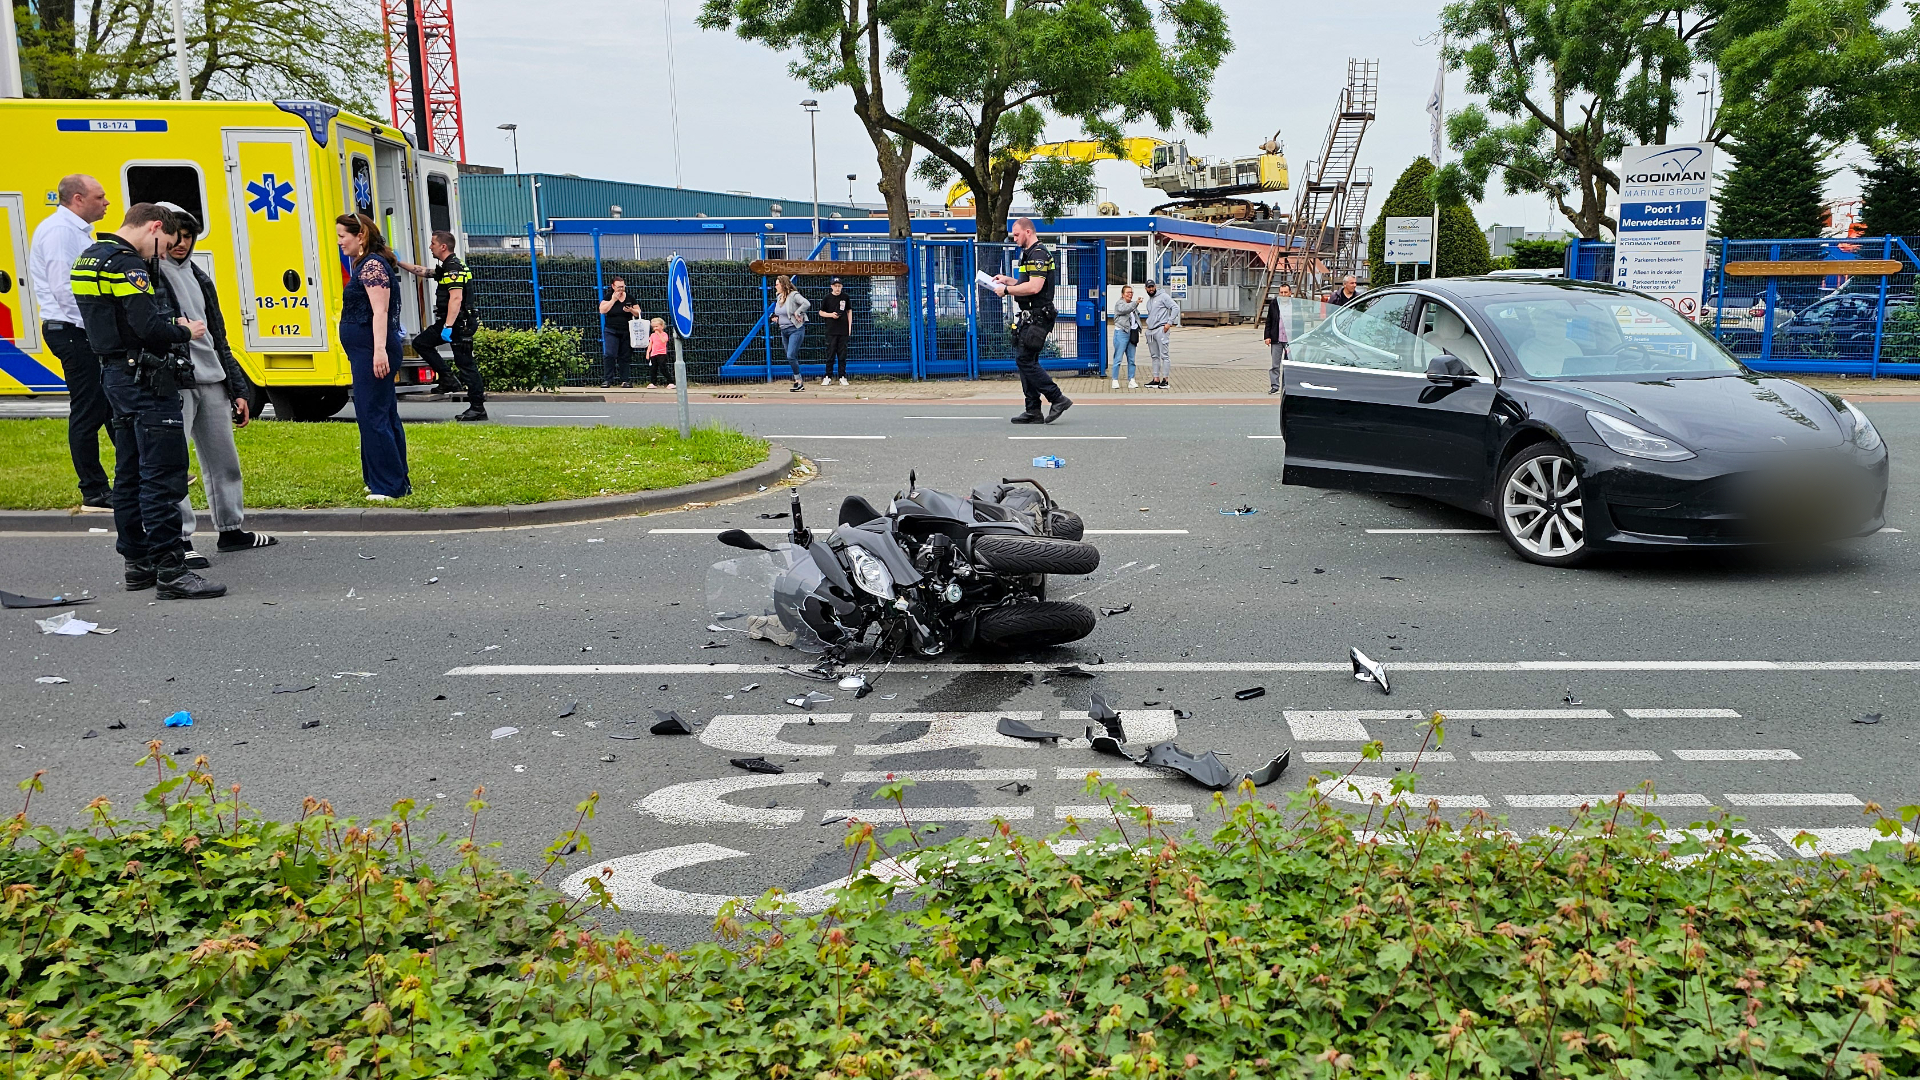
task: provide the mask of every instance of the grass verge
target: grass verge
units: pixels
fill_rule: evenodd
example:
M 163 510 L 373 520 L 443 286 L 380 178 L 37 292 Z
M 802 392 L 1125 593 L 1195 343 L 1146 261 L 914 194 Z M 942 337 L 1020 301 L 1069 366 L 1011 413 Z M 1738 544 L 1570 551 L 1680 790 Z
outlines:
M 698 428 L 684 441 L 669 427 L 520 427 L 445 423 L 409 425 L 406 430 L 414 495 L 386 505 L 415 508 L 525 504 L 677 487 L 723 475 L 766 461 L 768 446 L 763 440 L 721 428 Z M 256 423 L 235 432 L 245 480 L 248 509 L 365 506 L 357 428 L 351 423 Z M 63 419 L 8 419 L 0 423 L 0 509 L 61 509 L 77 506 L 78 496 Z M 205 492 L 197 482 L 190 490 L 196 506 L 205 508 Z M 103 462 L 112 473 L 113 449 L 102 439 Z

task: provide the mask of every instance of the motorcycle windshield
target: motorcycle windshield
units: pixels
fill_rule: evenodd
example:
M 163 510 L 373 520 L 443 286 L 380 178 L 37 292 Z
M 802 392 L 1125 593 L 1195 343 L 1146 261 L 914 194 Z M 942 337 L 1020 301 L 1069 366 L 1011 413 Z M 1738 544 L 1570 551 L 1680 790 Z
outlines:
M 768 552 L 754 552 L 713 564 L 707 576 L 707 607 L 716 620 L 742 619 L 757 616 L 777 616 L 782 626 L 796 635 L 795 647 L 807 653 L 825 652 L 824 644 L 800 617 L 800 602 L 820 588 L 823 578 L 807 550 L 785 543 Z

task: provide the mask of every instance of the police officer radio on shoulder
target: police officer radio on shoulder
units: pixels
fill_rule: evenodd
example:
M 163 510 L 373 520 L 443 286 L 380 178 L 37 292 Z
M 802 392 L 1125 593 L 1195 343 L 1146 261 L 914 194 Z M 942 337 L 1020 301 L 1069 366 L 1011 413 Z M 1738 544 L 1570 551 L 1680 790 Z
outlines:
M 424 328 L 414 341 L 415 350 L 443 380 L 450 374 L 447 363 L 438 355 L 441 345 L 448 345 L 459 374 L 456 383 L 464 385 L 468 408 L 454 419 L 461 421 L 483 421 L 488 419 L 485 404 L 485 387 L 473 354 L 474 335 L 478 327 L 477 311 L 470 294 L 472 275 L 456 253 L 456 241 L 452 233 L 444 230 L 432 233 L 429 248 L 439 267 L 431 270 L 422 265 L 396 262 L 400 269 L 436 281 L 434 308 L 436 322 Z
M 184 345 L 207 334 L 206 323 L 181 317 L 155 282 L 154 260 L 175 242 L 184 225 L 171 211 L 150 202 L 130 206 L 118 231 L 101 235 L 73 264 L 71 279 L 90 345 L 102 363 L 102 386 L 112 411 L 116 465 L 113 495 L 118 550 L 125 560 L 125 586 L 130 592 L 156 587 L 162 599 L 196 599 L 223 596 L 227 587 L 207 581 L 185 567 L 179 504 L 188 491 L 188 447 L 180 389 L 193 381 L 193 362 Z
M 1025 412 L 1011 419 L 1014 424 L 1052 423 L 1074 404 L 1041 366 L 1038 359 L 1057 318 L 1054 296 L 1058 274 L 1051 252 L 1038 241 L 1033 220 L 1023 217 L 1015 221 L 1008 235 L 1020 248 L 1017 278 L 998 274 L 992 279 L 1002 287 L 1001 292 L 1014 298 L 1019 310 L 1012 334 L 1015 356 L 1025 401 Z M 1052 404 L 1045 416 L 1039 412 L 1042 396 Z

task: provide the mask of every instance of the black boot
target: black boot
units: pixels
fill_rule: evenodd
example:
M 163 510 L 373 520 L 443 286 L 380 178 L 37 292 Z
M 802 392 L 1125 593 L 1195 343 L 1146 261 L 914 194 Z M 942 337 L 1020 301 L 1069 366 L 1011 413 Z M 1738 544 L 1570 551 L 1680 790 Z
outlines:
M 126 560 L 124 569 L 123 582 L 126 591 L 141 591 L 155 587 L 156 581 L 155 565 L 149 560 Z
M 488 415 L 485 409 L 479 406 L 471 406 L 461 414 L 456 415 L 455 420 L 464 422 L 483 421 L 488 420 Z
M 155 559 L 154 567 L 157 583 L 157 593 L 160 599 L 202 599 L 222 597 L 227 591 L 226 586 L 207 581 L 185 567 L 183 554 L 177 548 Z

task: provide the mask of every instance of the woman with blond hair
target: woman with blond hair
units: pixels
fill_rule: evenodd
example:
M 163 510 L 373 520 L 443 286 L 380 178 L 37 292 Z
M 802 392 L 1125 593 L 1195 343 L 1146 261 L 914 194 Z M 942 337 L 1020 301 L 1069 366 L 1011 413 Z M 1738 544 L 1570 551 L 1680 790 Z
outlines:
M 799 358 L 806 331 L 806 314 L 812 303 L 793 286 L 787 275 L 776 276 L 773 316 L 782 334 L 784 351 L 793 377 L 792 393 L 806 389 Z
M 363 475 L 368 501 L 387 502 L 411 494 L 404 433 L 397 409 L 395 379 L 403 349 L 393 256 L 374 219 L 362 214 L 341 214 L 336 220 L 336 240 L 351 269 L 341 308 L 339 336 L 350 362 L 355 417 L 360 432 Z

